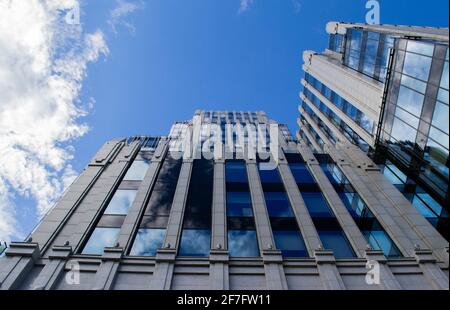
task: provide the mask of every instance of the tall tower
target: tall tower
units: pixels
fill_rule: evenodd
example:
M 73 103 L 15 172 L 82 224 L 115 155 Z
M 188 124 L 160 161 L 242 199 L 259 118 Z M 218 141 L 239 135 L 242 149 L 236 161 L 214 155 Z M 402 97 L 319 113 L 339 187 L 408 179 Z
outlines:
M 329 148 L 357 147 L 373 159 L 373 163 L 387 178 L 441 234 L 447 241 L 449 236 L 448 204 L 449 162 L 449 105 L 448 101 L 449 85 L 448 78 L 449 54 L 448 50 L 449 34 L 448 28 L 439 28 L 357 24 L 331 22 L 325 27 L 330 36 L 328 48 L 322 53 L 307 51 L 303 54 L 305 76 L 301 82 L 304 87 L 300 95 L 301 100 L 298 137 L 320 152 Z
M 0 289 L 186 289 L 404 289 L 419 288 L 448 289 L 448 243 L 435 229 L 387 179 L 359 148 L 346 145 L 340 148 L 313 149 L 303 142 L 293 138 L 286 126 L 268 118 L 265 112 L 196 111 L 193 119 L 175 123 L 167 137 L 135 137 L 108 141 L 98 152 L 56 205 L 24 242 L 12 243 L 0 263 Z M 366 265 L 375 267 L 374 281 L 368 281 Z

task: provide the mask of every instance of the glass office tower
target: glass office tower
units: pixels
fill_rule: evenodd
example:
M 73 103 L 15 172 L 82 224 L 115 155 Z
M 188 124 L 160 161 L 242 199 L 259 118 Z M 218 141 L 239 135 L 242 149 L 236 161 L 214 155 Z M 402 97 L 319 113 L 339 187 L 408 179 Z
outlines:
M 302 84 L 299 125 L 299 137 L 319 152 L 327 148 L 350 143 L 369 155 L 381 171 L 430 223 L 448 240 L 449 234 L 448 204 L 449 162 L 449 104 L 448 100 L 449 86 L 448 82 L 449 72 L 448 29 L 381 25 L 371 25 L 329 22 L 326 27 L 329 37 L 328 48 L 322 53 L 307 51 L 303 54 L 305 75 Z
M 106 290 L 129 289 L 370 289 L 413 289 L 417 288 L 448 289 L 448 243 L 358 147 L 341 147 L 336 134 L 336 147 L 330 147 L 323 132 L 323 146 L 294 139 L 286 126 L 268 118 L 264 112 L 196 111 L 192 119 L 175 123 L 167 137 L 143 136 L 112 140 L 104 144 L 60 200 L 24 242 L 13 242 L 0 260 L 0 289 L 97 289 Z M 367 264 L 377 264 L 381 273 L 379 283 L 366 282 Z

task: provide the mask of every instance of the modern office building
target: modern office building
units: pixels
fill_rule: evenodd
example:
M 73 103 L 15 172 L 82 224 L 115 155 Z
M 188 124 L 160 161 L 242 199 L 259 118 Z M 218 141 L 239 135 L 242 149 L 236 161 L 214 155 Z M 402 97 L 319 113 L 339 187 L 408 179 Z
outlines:
M 330 147 L 342 148 L 350 144 L 357 147 L 372 158 L 374 169 L 379 169 L 387 178 L 441 234 L 444 238 L 449 239 L 448 195 L 449 170 L 449 28 L 438 28 L 359 24 L 330 22 L 326 27 L 329 37 L 329 46 L 322 54 L 306 50 L 303 55 L 305 75 L 301 82 L 304 87 L 300 95 L 301 99 L 298 136 L 318 152 L 326 151 Z
M 98 152 L 56 205 L 24 242 L 13 242 L 0 260 L 0 289 L 95 289 L 106 290 L 129 289 L 234 289 L 448 289 L 448 243 L 359 148 L 349 145 L 311 148 L 302 140 L 294 139 L 286 126 L 269 119 L 264 112 L 219 112 L 197 111 L 191 120 L 174 124 L 168 137 L 136 137 L 108 141 Z

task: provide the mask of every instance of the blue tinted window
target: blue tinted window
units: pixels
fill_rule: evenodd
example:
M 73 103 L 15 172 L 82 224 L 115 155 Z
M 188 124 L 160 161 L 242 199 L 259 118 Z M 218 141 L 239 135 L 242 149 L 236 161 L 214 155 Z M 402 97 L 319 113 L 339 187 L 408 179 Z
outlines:
M 248 181 L 245 163 L 236 161 L 237 162 L 230 161 L 229 163 L 227 160 L 226 165 L 226 181 L 229 182 L 243 182 L 247 183 Z
M 382 250 L 384 254 L 388 257 L 397 257 L 401 255 L 397 247 L 393 243 L 389 236 L 385 232 L 381 230 L 374 230 L 370 231 L 362 231 L 368 241 L 371 247 L 377 250 Z
M 295 163 L 297 164 L 289 164 L 290 167 L 293 175 L 297 183 L 315 183 L 315 181 L 308 170 L 305 164 L 299 163 Z
M 331 213 L 327 203 L 325 199 L 321 193 L 315 192 L 302 192 L 301 194 L 304 200 L 311 217 L 330 217 L 334 216 Z
M 108 206 L 104 213 L 105 214 L 115 214 L 126 215 L 134 200 L 137 193 L 137 190 L 117 190 L 115 193 Z
M 208 256 L 210 251 L 210 242 L 211 234 L 210 230 L 198 229 L 183 229 L 180 245 L 179 254 L 181 256 Z
M 291 209 L 289 201 L 287 196 L 285 192 L 265 192 L 264 194 L 267 208 L 270 217 L 293 217 L 294 215 Z
M 228 230 L 228 245 L 229 255 L 232 257 L 255 257 L 259 256 L 259 251 L 256 232 L 255 230 Z
M 282 182 L 277 169 L 273 169 L 267 170 L 261 169 L 261 165 L 260 163 L 259 175 L 260 173 L 260 178 L 262 183 L 282 183 Z
M 279 230 L 277 231 L 273 231 L 273 234 L 276 246 L 282 253 L 282 257 L 306 257 L 308 256 L 304 242 L 301 235 L 299 231 L 283 231 Z
M 111 228 L 97 227 L 91 235 L 82 252 L 82 254 L 102 255 L 105 247 L 112 247 L 116 244 L 117 237 L 120 231 L 120 228 Z
M 131 250 L 130 255 L 135 256 L 155 256 L 158 249 L 161 248 L 164 240 L 166 229 L 150 229 L 142 228 L 139 229 L 134 242 Z
M 149 162 L 147 161 L 139 160 L 135 160 L 132 164 L 130 168 L 128 170 L 124 178 L 124 180 L 143 180 L 147 171 L 149 166 Z
M 403 72 L 413 77 L 415 77 L 424 81 L 428 81 L 429 74 L 431 66 L 432 58 L 424 56 L 411 53 L 406 53 L 404 65 Z
M 344 234 L 341 230 L 337 231 L 329 231 L 323 230 L 318 232 L 322 243 L 325 249 L 332 249 L 336 258 L 351 258 L 356 256 L 350 245 Z
M 249 217 L 253 215 L 250 193 L 248 192 L 227 192 L 227 216 L 245 217 Z

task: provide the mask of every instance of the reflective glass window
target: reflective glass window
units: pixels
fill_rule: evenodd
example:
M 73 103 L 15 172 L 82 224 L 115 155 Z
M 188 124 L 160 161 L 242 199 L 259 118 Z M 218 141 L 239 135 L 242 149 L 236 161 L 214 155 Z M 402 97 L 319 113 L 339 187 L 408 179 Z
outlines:
M 211 231 L 208 229 L 183 229 L 180 245 L 179 254 L 181 256 L 208 256 L 210 251 L 210 247 Z
M 117 237 L 120 231 L 120 228 L 113 228 L 97 227 L 93 232 L 90 237 L 83 249 L 82 254 L 98 255 L 102 255 L 105 247 L 112 247 L 116 244 Z
M 418 117 L 420 117 L 423 105 L 424 97 L 423 95 L 406 87 L 402 86 L 401 85 L 399 92 L 397 103 L 397 105 L 401 106 L 404 109 L 414 115 Z
M 291 208 L 286 192 L 266 192 L 264 193 L 267 209 L 269 213 L 269 216 L 278 217 L 293 217 L 294 215 Z
M 349 243 L 342 231 L 342 230 L 329 231 L 325 230 L 318 231 L 322 244 L 325 249 L 332 249 L 333 253 L 336 258 L 351 258 L 356 256 Z
M 143 180 L 147 171 L 149 166 L 149 162 L 148 161 L 140 160 L 134 160 L 130 168 L 128 170 L 124 178 L 124 180 Z
M 419 79 L 424 81 L 428 81 L 429 74 L 432 60 L 432 58 L 425 56 L 420 55 L 411 53 L 406 53 L 404 64 L 403 72 L 408 75 Z
M 303 239 L 298 231 L 292 231 L 274 230 L 273 234 L 276 246 L 282 253 L 282 257 L 306 257 L 308 256 L 305 245 Z
M 162 247 L 165 235 L 166 229 L 158 229 L 154 228 L 150 229 L 146 228 L 139 229 L 134 242 L 131 250 L 130 255 L 135 256 L 155 256 L 158 249 Z
M 253 216 L 250 193 L 248 192 L 231 192 L 227 191 L 226 197 L 227 205 L 227 216 L 246 217 Z
M 125 215 L 127 214 L 129 209 L 134 201 L 135 198 L 137 193 L 137 190 L 122 190 L 118 189 L 115 193 L 108 206 L 104 213 L 105 214 L 118 214 Z
M 259 249 L 257 239 L 256 230 L 228 230 L 228 249 L 230 257 L 255 257 L 259 256 Z

